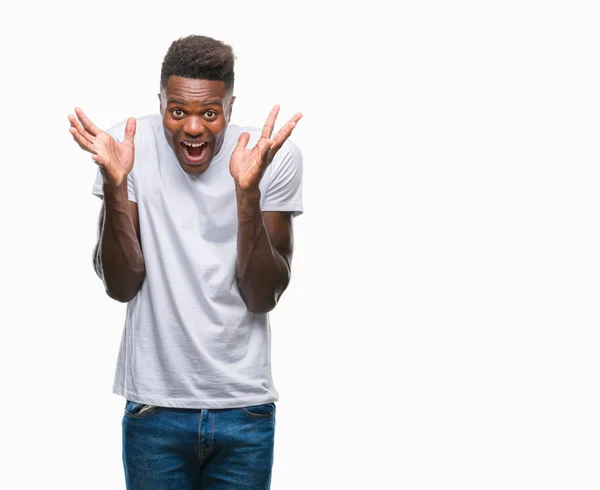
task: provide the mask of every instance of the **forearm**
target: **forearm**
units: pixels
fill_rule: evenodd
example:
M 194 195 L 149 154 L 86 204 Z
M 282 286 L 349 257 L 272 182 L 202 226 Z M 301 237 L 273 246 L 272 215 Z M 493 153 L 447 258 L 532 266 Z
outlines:
M 108 295 L 117 301 L 126 302 L 134 298 L 140 288 L 145 276 L 145 267 L 143 255 L 136 231 L 131 216 L 126 184 L 116 189 L 106 185 L 104 186 L 103 215 L 104 219 L 101 225 L 99 241 L 96 250 L 95 261 L 96 271 L 103 281 Z
M 290 277 L 289 265 L 278 251 L 271 244 L 263 219 L 260 207 L 260 193 L 258 189 L 251 191 L 236 190 L 238 218 L 237 255 L 237 283 L 241 294 L 249 310 L 255 313 L 263 313 L 272 310 L 289 283 Z

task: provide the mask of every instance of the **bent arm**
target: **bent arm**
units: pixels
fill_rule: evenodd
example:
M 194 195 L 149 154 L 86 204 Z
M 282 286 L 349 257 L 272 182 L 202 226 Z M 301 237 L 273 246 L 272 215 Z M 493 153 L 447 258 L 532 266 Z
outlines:
M 261 212 L 260 205 L 260 191 L 256 189 L 251 191 L 237 191 L 238 215 L 237 259 L 237 283 L 241 294 L 249 310 L 255 313 L 265 313 L 272 310 L 276 305 L 280 297 L 289 284 L 291 271 L 291 263 L 293 248 L 292 220 L 291 213 L 278 212 Z
M 127 302 L 133 299 L 140 289 L 146 274 L 145 265 L 141 247 L 137 203 L 128 200 L 127 185 L 114 188 L 105 184 L 103 188 L 104 196 L 99 222 L 99 237 L 94 253 L 94 264 L 96 272 L 103 281 L 107 294 L 112 298 L 120 302 Z

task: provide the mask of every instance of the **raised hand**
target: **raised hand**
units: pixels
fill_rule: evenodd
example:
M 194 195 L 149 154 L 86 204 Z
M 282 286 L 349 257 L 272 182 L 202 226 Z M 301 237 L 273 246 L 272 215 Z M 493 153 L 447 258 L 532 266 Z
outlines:
M 126 180 L 133 167 L 134 159 L 134 139 L 136 128 L 136 122 L 135 118 L 129 118 L 126 124 L 125 133 L 123 142 L 119 143 L 108 133 L 100 129 L 90 121 L 80 108 L 74 108 L 77 116 L 69 115 L 69 120 L 71 124 L 70 131 L 74 139 L 82 149 L 92 154 L 93 161 L 101 167 L 104 182 L 115 187 L 120 187 Z
M 302 113 L 296 113 L 276 134 L 274 138 L 271 137 L 280 107 L 276 105 L 272 110 L 263 128 L 261 136 L 255 146 L 251 149 L 246 148 L 250 138 L 249 133 L 245 132 L 241 134 L 230 159 L 230 172 L 238 188 L 242 190 L 257 188 L 266 169 L 278 151 L 291 134 L 298 121 L 302 118 Z

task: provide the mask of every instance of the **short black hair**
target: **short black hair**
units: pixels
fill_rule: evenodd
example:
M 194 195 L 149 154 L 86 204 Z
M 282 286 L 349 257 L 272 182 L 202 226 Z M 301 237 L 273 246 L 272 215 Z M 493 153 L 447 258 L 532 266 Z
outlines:
M 161 90 L 167 85 L 169 77 L 176 76 L 195 79 L 218 80 L 225 82 L 228 92 L 232 93 L 234 84 L 234 63 L 235 57 L 231 46 L 209 37 L 197 35 L 191 35 L 172 42 L 163 60 L 161 72 Z

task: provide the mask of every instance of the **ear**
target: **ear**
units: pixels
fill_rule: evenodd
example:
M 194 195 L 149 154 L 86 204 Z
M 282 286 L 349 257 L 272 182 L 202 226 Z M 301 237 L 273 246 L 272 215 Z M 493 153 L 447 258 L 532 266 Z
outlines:
M 162 101 L 161 93 L 158 93 L 159 105 L 159 110 L 161 115 L 163 114 L 163 110 Z

